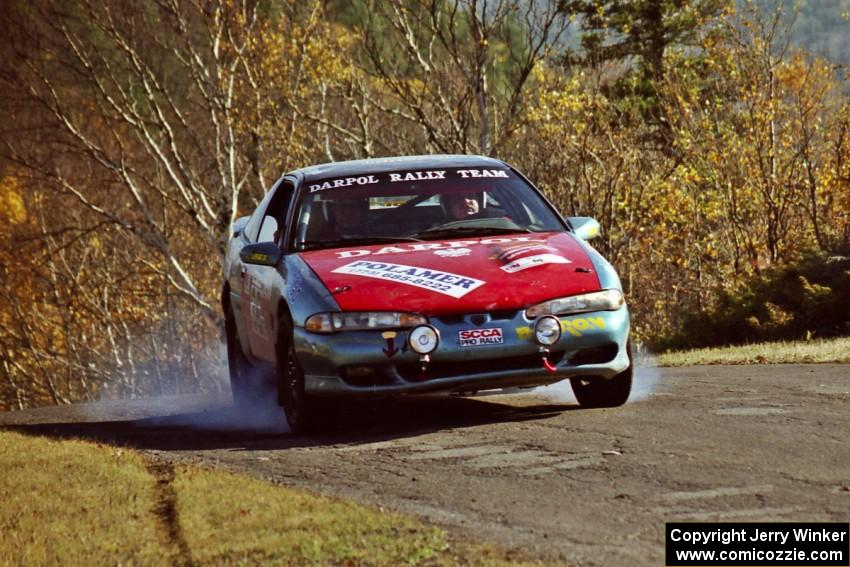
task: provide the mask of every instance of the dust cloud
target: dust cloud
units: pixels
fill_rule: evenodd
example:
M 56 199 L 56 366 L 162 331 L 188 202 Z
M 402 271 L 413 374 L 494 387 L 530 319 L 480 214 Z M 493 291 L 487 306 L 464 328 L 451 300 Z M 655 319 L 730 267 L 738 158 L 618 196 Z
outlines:
M 222 343 L 217 361 L 210 361 L 208 378 L 215 382 L 215 392 L 150 397 L 128 400 L 103 400 L 95 404 L 82 404 L 81 408 L 90 421 L 101 421 L 113 419 L 118 415 L 135 420 L 135 425 L 142 427 L 164 427 L 189 428 L 204 431 L 264 433 L 289 433 L 284 411 L 277 403 L 276 389 L 269 376 L 265 376 L 253 398 L 237 405 L 233 403 L 230 390 L 226 351 Z M 163 384 L 175 384 L 183 378 L 179 375 L 171 376 L 163 375 Z
M 222 382 L 221 389 L 224 394 L 211 401 L 209 407 L 203 407 L 191 412 L 170 415 L 154 420 L 157 426 L 170 426 L 189 427 L 200 430 L 214 431 L 265 433 L 289 433 L 283 409 L 277 404 L 277 393 L 274 383 L 266 376 L 259 381 L 257 395 L 239 404 L 234 403 L 229 393 L 230 389 L 226 349 L 222 342 L 219 351 L 219 364 L 215 376 Z M 157 400 L 150 400 L 155 404 Z

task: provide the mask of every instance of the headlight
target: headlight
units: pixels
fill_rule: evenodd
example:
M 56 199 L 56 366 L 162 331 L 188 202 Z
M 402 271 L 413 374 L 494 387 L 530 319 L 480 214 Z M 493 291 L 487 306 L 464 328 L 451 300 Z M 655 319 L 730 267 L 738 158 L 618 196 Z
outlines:
M 624 297 L 620 291 L 615 289 L 609 289 L 602 291 L 555 299 L 534 305 L 526 309 L 526 316 L 530 319 L 546 314 L 560 315 L 599 311 L 613 311 L 621 308 L 625 303 Z
M 391 312 L 334 312 L 330 313 L 320 313 L 310 316 L 304 325 L 307 331 L 318 333 L 333 333 L 342 331 L 363 330 L 377 330 L 407 328 L 427 323 L 427 319 L 421 315 L 409 313 Z

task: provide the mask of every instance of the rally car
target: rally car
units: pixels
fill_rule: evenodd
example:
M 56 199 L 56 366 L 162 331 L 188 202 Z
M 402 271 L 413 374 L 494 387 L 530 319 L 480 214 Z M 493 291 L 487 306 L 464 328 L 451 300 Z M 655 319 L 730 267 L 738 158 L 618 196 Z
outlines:
M 632 382 L 632 362 L 629 344 L 629 317 L 619 278 L 610 264 L 586 242 L 599 234 L 599 223 L 587 217 L 563 218 L 526 177 L 503 161 L 480 156 L 450 155 L 357 160 L 312 166 L 288 173 L 275 184 L 251 216 L 236 220 L 227 249 L 222 300 L 232 392 L 237 404 L 261 393 L 263 381 L 272 380 L 291 429 L 303 433 L 327 419 L 327 400 L 357 397 L 389 397 L 439 392 L 469 395 L 483 391 L 544 385 L 569 378 L 579 404 L 586 407 L 613 407 L 627 402 Z

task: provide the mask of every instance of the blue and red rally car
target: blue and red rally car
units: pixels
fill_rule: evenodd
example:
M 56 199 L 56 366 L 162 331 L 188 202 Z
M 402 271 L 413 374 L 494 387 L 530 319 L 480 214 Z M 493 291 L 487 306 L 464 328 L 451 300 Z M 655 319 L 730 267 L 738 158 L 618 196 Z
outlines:
M 581 406 L 612 407 L 627 402 L 633 378 L 628 315 L 619 278 L 609 263 L 586 242 L 598 234 L 599 224 L 586 217 L 564 218 L 520 172 L 500 160 L 477 156 L 449 155 L 360 160 L 319 165 L 292 171 L 277 182 L 251 216 L 237 220 L 227 249 L 222 297 L 232 391 L 237 403 L 255 396 L 264 381 L 272 380 L 292 431 L 301 432 L 322 424 L 329 399 L 394 396 L 439 392 L 469 394 L 487 390 L 545 385 L 568 378 Z

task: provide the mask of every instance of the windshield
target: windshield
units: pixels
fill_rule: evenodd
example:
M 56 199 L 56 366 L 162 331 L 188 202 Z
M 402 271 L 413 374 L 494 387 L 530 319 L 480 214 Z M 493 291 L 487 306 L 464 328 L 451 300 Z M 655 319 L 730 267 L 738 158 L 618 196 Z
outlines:
M 295 235 L 295 249 L 306 250 L 398 241 L 413 241 L 496 234 L 556 231 L 565 230 L 562 221 L 529 185 L 508 168 L 446 168 L 375 173 L 369 175 L 334 177 L 307 182 L 300 198 Z

